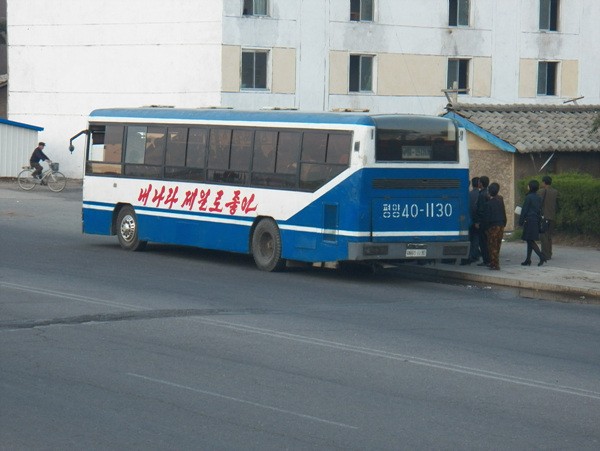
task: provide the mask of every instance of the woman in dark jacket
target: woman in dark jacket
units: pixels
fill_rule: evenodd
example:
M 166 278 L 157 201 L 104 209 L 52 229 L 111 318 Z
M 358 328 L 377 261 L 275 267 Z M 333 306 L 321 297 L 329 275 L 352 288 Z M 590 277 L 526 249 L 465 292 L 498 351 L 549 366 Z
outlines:
M 528 267 L 531 263 L 531 256 L 533 250 L 540 259 L 538 266 L 542 266 L 547 261 L 536 242 L 539 238 L 539 226 L 541 214 L 542 202 L 542 198 L 537 195 L 539 187 L 539 182 L 535 180 L 531 180 L 528 184 L 529 191 L 525 198 L 521 213 L 519 220 L 519 225 L 523 226 L 522 240 L 527 241 L 527 253 L 526 260 L 520 264 Z
M 504 202 L 502 196 L 498 194 L 500 187 L 498 183 L 491 183 L 488 188 L 488 193 L 489 199 L 486 205 L 485 223 L 488 247 L 488 251 L 490 259 L 489 268 L 493 270 L 499 270 L 499 255 L 504 231 L 507 221 Z

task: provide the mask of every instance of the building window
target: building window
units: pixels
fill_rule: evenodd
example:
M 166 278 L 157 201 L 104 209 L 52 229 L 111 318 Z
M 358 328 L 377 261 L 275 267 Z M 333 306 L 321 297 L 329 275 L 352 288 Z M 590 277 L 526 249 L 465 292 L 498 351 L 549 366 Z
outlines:
M 242 66 L 241 70 L 242 74 L 241 81 L 242 85 L 241 86 L 242 89 L 267 89 L 267 67 L 268 51 L 242 51 Z
M 267 14 L 268 6 L 268 0 L 244 0 L 243 7 L 243 16 L 265 16 L 269 14 Z
M 558 62 L 538 62 L 538 82 L 537 95 L 545 95 L 552 96 L 557 95 L 557 84 Z
M 539 26 L 540 30 L 554 31 L 558 31 L 558 20 L 559 0 L 540 0 L 540 15 Z
M 467 90 L 469 83 L 469 67 L 470 59 L 448 59 L 447 89 L 452 89 Z M 463 90 L 461 93 L 466 93 Z
M 373 0 L 350 0 L 350 21 L 373 21 Z
M 449 26 L 469 26 L 469 12 L 470 0 L 449 0 Z
M 351 55 L 350 58 L 349 85 L 349 92 L 373 92 L 373 56 L 361 55 Z

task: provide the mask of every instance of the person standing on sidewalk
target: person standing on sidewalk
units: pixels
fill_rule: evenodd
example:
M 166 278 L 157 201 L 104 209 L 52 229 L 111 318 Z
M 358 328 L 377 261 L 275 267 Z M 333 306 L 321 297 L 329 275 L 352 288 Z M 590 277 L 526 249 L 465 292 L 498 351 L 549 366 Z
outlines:
M 519 219 L 519 225 L 523 227 L 522 240 L 527 242 L 527 253 L 526 260 L 520 264 L 524 266 L 531 266 L 531 255 L 533 250 L 537 254 L 540 260 L 537 266 L 542 266 L 547 260 L 535 241 L 540 239 L 539 226 L 541 216 L 542 202 L 542 198 L 537 195 L 539 188 L 539 182 L 536 180 L 531 180 L 528 184 L 529 191 L 525 198 Z
M 469 195 L 470 224 L 469 228 L 470 250 L 469 257 L 461 262 L 461 265 L 468 265 L 479 260 L 481 253 L 479 243 L 479 230 L 475 226 L 475 222 L 477 207 L 477 202 L 480 189 L 479 188 L 479 177 L 473 177 L 471 180 L 471 184 L 472 188 Z
M 553 254 L 552 241 L 558 204 L 558 200 L 559 192 L 552 186 L 552 178 L 546 175 L 542 177 L 542 188 L 538 191 L 538 195 L 542 198 L 542 214 L 548 221 L 548 228 L 545 233 L 540 234 L 541 250 L 546 259 L 550 260 Z
M 499 193 L 500 187 L 498 183 L 491 183 L 488 188 L 489 199 L 486 205 L 486 215 L 485 219 L 488 250 L 490 261 L 489 268 L 492 270 L 500 270 L 499 259 L 499 255 L 505 227 L 507 222 L 506 212 L 503 198 Z
M 477 265 L 479 266 L 489 266 L 490 260 L 487 245 L 486 225 L 485 221 L 486 209 L 486 205 L 488 201 L 488 192 L 489 178 L 486 176 L 481 176 L 479 179 L 480 190 L 478 196 L 476 207 L 475 224 L 473 225 L 477 228 L 479 236 L 479 243 L 482 259 L 483 261 Z

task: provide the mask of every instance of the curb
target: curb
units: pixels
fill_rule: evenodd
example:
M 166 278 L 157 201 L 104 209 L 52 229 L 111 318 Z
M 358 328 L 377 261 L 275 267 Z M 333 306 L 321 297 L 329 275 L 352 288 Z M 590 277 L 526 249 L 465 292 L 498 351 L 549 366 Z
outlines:
M 495 285 L 555 294 L 560 293 L 568 296 L 572 299 L 576 297 L 580 300 L 592 301 L 600 301 L 600 289 L 580 287 L 525 280 L 493 275 L 486 275 L 453 271 L 449 269 L 443 269 L 431 267 L 418 266 L 409 264 L 403 264 L 398 267 L 410 270 L 410 277 L 431 281 L 465 282 L 466 281 Z

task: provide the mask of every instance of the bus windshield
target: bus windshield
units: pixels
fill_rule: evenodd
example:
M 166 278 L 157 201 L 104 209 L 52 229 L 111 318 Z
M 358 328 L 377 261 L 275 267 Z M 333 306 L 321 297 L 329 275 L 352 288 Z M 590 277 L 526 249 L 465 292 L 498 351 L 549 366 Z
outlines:
M 375 116 L 374 120 L 377 128 L 376 135 L 376 162 L 421 162 L 425 161 L 438 162 L 458 162 L 458 147 L 456 127 L 452 122 L 431 117 L 403 117 L 402 121 L 397 120 L 395 116 Z

